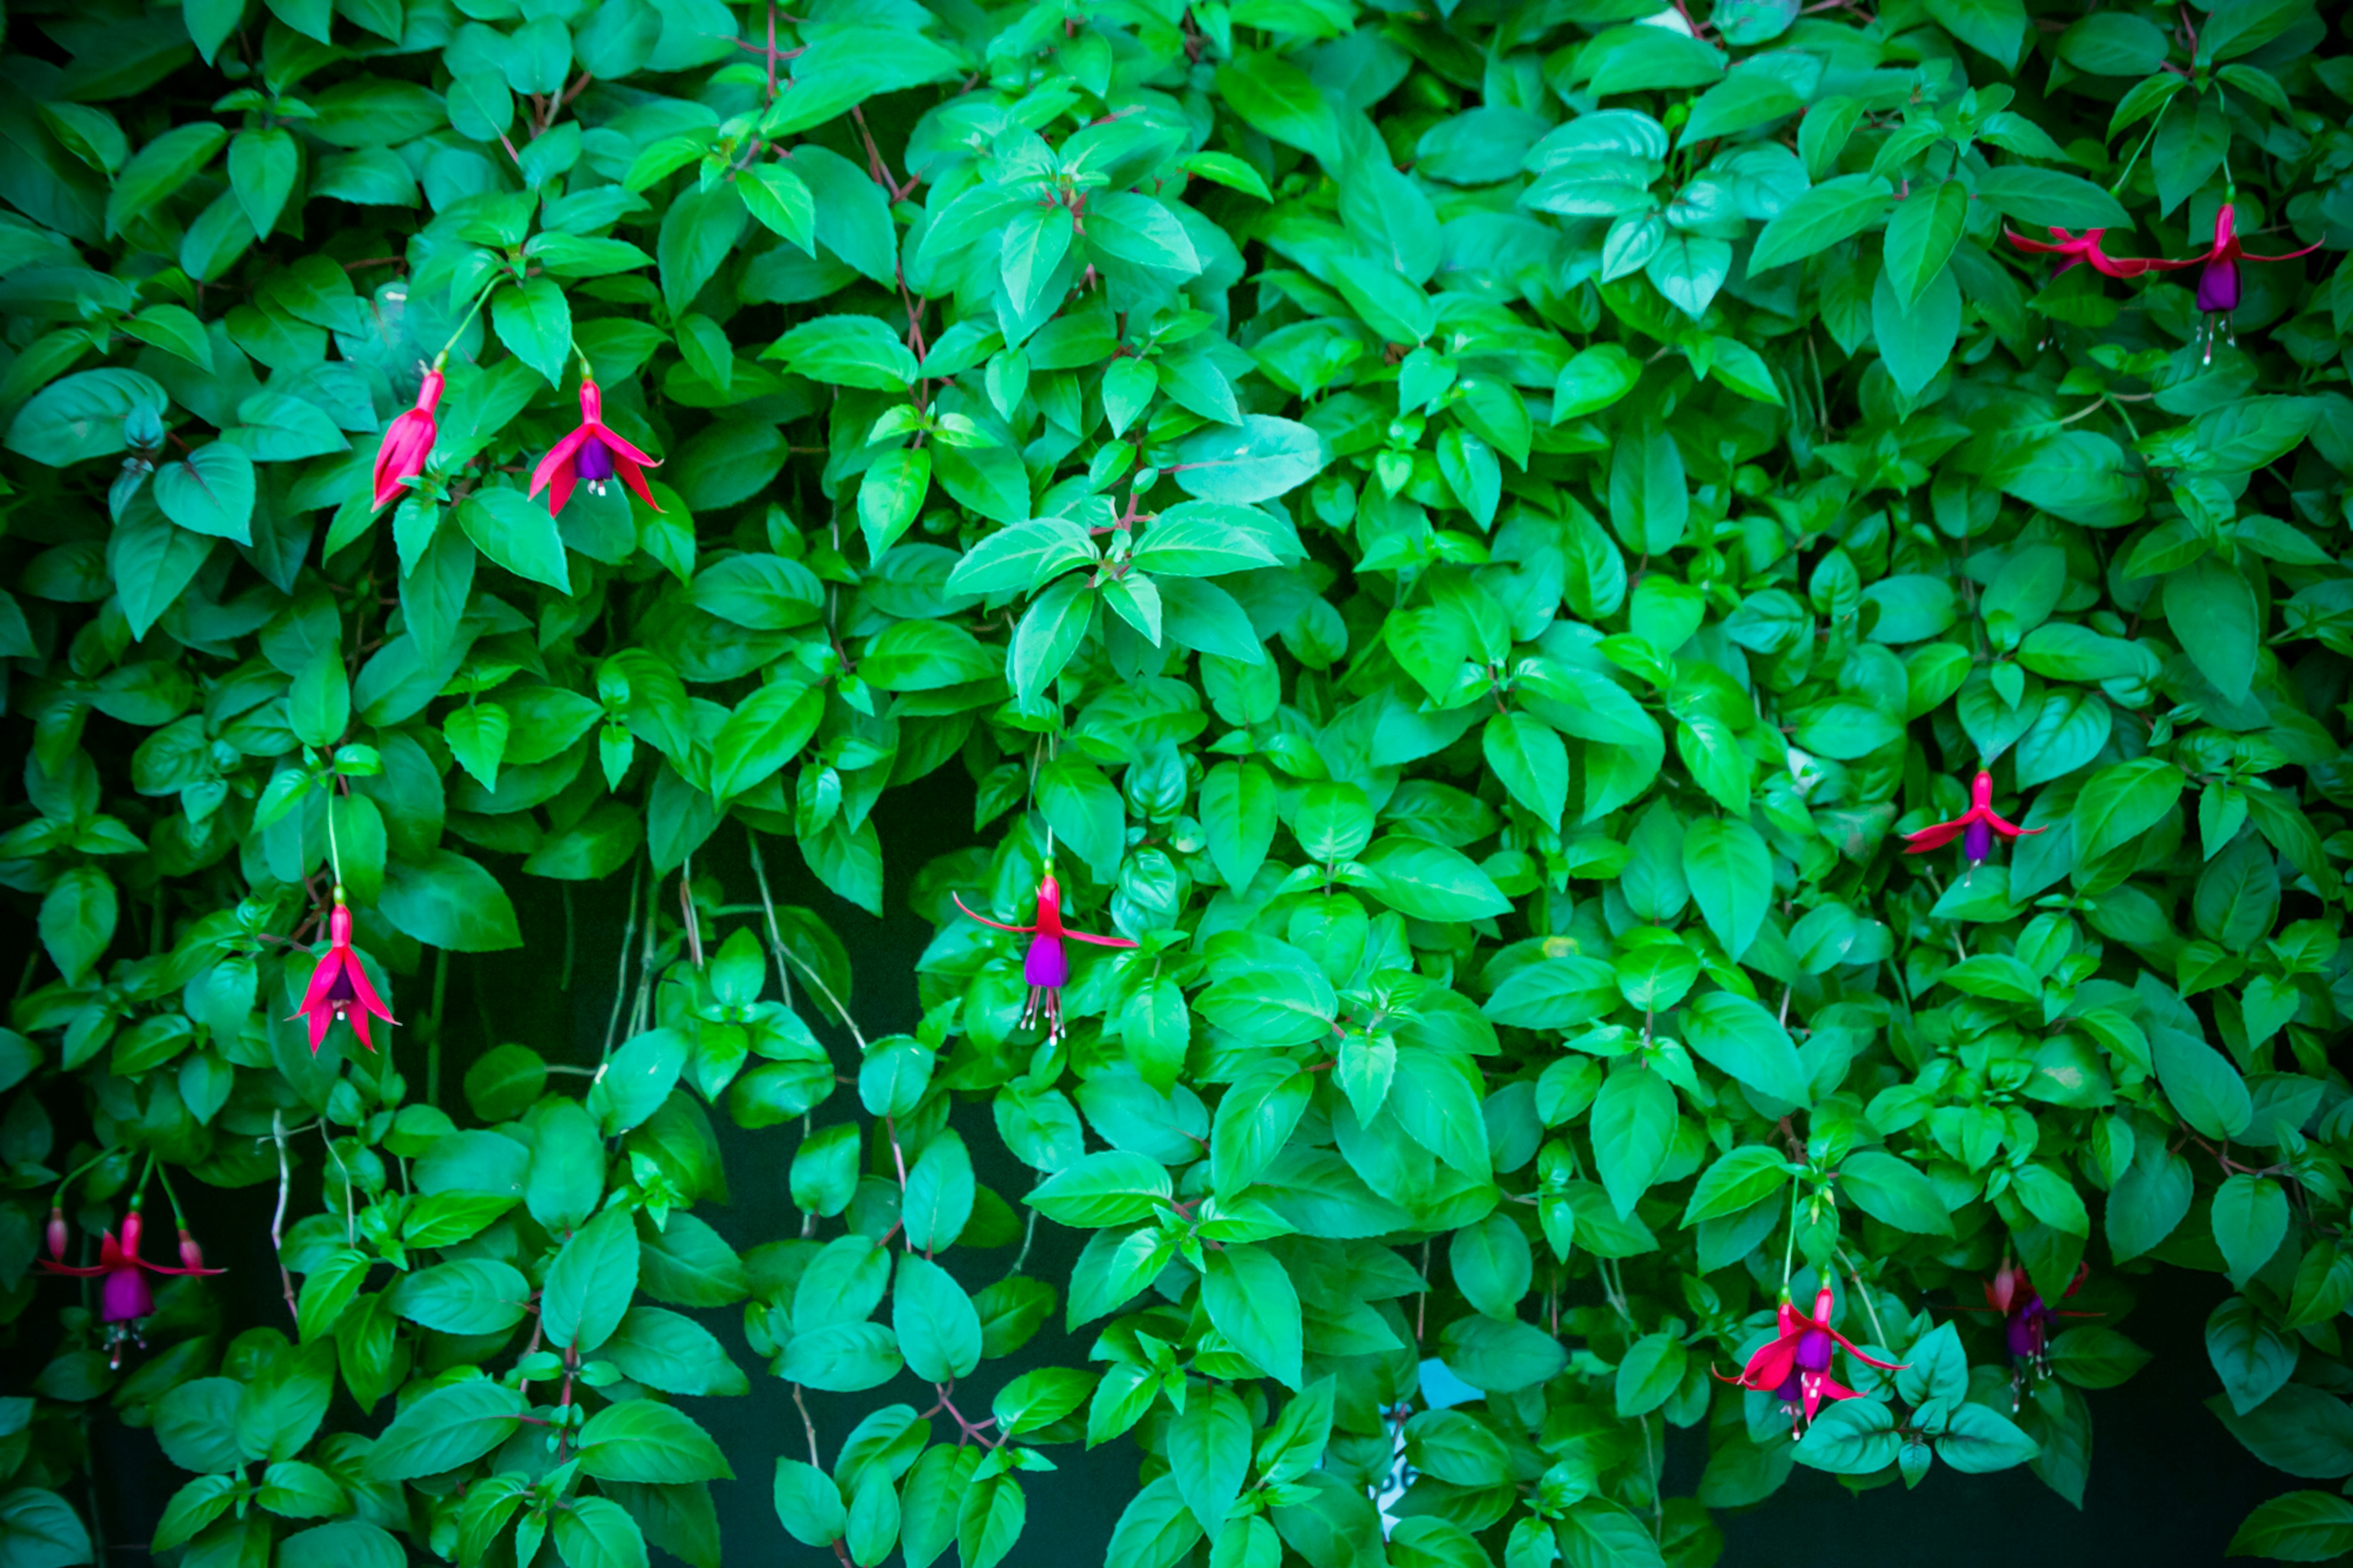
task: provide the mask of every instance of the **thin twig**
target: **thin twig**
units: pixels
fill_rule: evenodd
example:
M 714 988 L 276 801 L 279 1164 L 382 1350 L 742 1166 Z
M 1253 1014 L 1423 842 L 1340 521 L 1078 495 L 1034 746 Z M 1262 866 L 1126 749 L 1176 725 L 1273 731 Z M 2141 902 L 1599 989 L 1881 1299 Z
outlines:
M 299 1323 L 299 1306 L 290 1273 L 283 1260 L 282 1226 L 290 1190 L 290 1173 L 282 1110 L 274 1109 L 272 1116 L 273 1136 L 277 1150 L 279 1171 L 279 1184 L 276 1205 L 270 1229 L 270 1235 L 281 1280 L 282 1291 L 290 1310 Z
M 628 977 L 630 949 L 636 934 L 638 913 L 637 900 L 644 868 L 644 862 L 637 862 L 633 868 L 623 940 L 620 945 L 615 995 L 601 1059 L 609 1059 L 616 1044 L 616 1037 L 628 991 Z

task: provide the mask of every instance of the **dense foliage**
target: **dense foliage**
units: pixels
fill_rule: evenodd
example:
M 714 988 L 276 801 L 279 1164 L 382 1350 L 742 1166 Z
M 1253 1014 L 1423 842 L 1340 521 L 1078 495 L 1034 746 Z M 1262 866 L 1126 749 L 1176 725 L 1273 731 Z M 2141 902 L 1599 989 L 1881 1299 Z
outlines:
M 0 879 L 37 942 L 0 1041 L 0 1303 L 19 1345 L 0 1420 L 0 1566 L 90 1563 L 82 1413 L 110 1405 L 188 1473 L 153 1543 L 198 1566 L 719 1563 L 709 1487 L 729 1466 L 690 1408 L 765 1376 L 871 1401 L 855 1430 L 781 1429 L 772 1484 L 784 1528 L 847 1563 L 1007 1561 L 1064 1444 L 1134 1444 L 1113 1568 L 1709 1564 L 1718 1510 L 1760 1504 L 1802 1463 L 1869 1485 L 2022 1465 L 2080 1501 L 2099 1390 L 2138 1369 L 2126 1312 L 2171 1268 L 2228 1275 L 2202 1367 L 2168 1374 L 2286 1481 L 2232 1549 L 2302 1562 L 2353 1550 L 2348 1187 L 2347 817 L 2353 809 L 2353 408 L 2339 348 L 2353 309 L 2353 58 L 2313 0 L 1868 1 L 1402 0 L 39 0 L 10 7 L 0 122 L 8 791 Z M 603 1049 L 477 1039 L 443 1005 L 451 968 L 520 940 L 511 891 L 537 879 L 628 886 L 622 984 Z M 770 873 L 795 855 L 840 900 L 881 909 L 882 793 L 948 768 L 975 781 L 973 846 L 922 870 L 922 1026 L 869 1038 L 826 910 L 779 904 Z M 273 1189 L 284 1311 L 224 1323 L 203 1260 L 208 1190 Z M 761 1131 L 804 1221 L 739 1253 L 713 1226 L 719 1117 Z M 995 1371 L 1054 1316 L 1092 1337 L 1085 1363 Z M 1980 767 L 1990 826 L 1908 858 L 1903 837 L 1962 815 Z M 1704 1437 L 1697 1497 L 1662 1495 L 1668 1428 Z M 1027 1268 L 1039 1226 L 1090 1233 L 1070 1278 Z M 1442 1408 L 1418 1389 L 1429 1357 L 1479 1395 Z M 709 1325 L 734 1310 L 765 1369 L 736 1366 Z M 1400 1432 L 1412 1484 L 1380 1511 Z

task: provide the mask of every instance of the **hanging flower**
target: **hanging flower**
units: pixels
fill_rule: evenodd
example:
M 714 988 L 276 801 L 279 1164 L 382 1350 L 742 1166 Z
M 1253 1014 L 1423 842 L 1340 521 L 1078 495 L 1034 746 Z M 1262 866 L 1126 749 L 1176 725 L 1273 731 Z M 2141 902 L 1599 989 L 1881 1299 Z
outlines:
M 1983 1288 L 1989 1306 L 2005 1316 L 2005 1343 L 2012 1366 L 2013 1410 L 2020 1405 L 2027 1384 L 2050 1373 L 2048 1352 L 2053 1319 L 2062 1316 L 2095 1316 L 2099 1314 L 2053 1312 L 2032 1285 L 2024 1268 L 2014 1266 L 2006 1258 L 1993 1278 Z M 2062 1297 L 2073 1297 L 2089 1273 L 2088 1265 L 2081 1265 Z
M 1042 1005 L 1050 1038 L 1059 1037 L 1062 1031 L 1060 992 L 1069 976 L 1068 958 L 1062 945 L 1065 939 L 1112 948 L 1134 949 L 1138 943 L 1124 938 L 1101 936 L 1066 930 L 1061 921 L 1059 885 L 1049 864 L 1037 892 L 1035 922 L 1026 926 L 1006 925 L 976 913 L 952 894 L 957 908 L 971 918 L 996 929 L 1031 936 L 1023 964 L 1030 996 L 1021 1022 L 1025 1027 L 1036 1020 Z
M 1840 1384 L 1829 1375 L 1836 1348 L 1841 1347 L 1867 1364 L 1884 1370 L 1905 1370 L 1904 1364 L 1883 1362 L 1863 1352 L 1829 1325 L 1835 1296 L 1826 1286 L 1818 1294 L 1811 1317 L 1802 1316 L 1786 1296 L 1779 1304 L 1777 1336 L 1752 1354 L 1736 1378 L 1725 1379 L 1746 1389 L 1771 1394 L 1792 1418 L 1794 1433 L 1800 1418 L 1810 1424 L 1822 1402 L 1855 1397 L 1855 1391 Z
M 2046 831 L 2040 828 L 2023 828 L 2004 819 L 1992 810 L 1993 778 L 1989 772 L 1979 770 L 1971 784 L 1971 805 L 1959 817 L 1932 825 L 1906 835 L 1906 854 L 1918 854 L 1938 848 L 1962 835 L 1964 854 L 1972 866 L 1989 858 L 1995 835 L 2012 839 Z
M 304 998 L 293 1017 L 308 1018 L 311 1051 L 316 1055 L 333 1019 L 347 1019 L 365 1047 L 374 1051 L 366 1020 L 371 1014 L 389 1024 L 397 1024 L 375 992 L 352 943 L 352 921 L 340 886 L 336 888 L 330 920 L 330 948 L 312 973 Z
M 601 421 L 601 393 L 593 379 L 584 374 L 579 389 L 581 424 L 555 444 L 535 468 L 528 494 L 535 497 L 543 487 L 549 489 L 551 516 L 559 514 L 571 494 L 575 482 L 586 484 L 592 494 L 603 495 L 605 485 L 617 475 L 649 507 L 660 512 L 646 484 L 641 468 L 660 466 Z
M 201 1250 L 184 1226 L 179 1231 L 183 1266 L 175 1268 L 147 1263 L 140 1255 L 142 1217 L 135 1205 L 123 1217 L 120 1237 L 110 1231 L 102 1237 L 100 1264 L 84 1268 L 63 1263 L 67 1236 L 62 1211 L 53 1207 L 47 1230 L 49 1257 L 39 1260 L 43 1272 L 54 1276 L 101 1279 L 101 1315 L 111 1365 L 119 1368 L 126 1345 L 144 1346 L 142 1323 L 154 1311 L 154 1298 L 146 1274 L 174 1276 L 220 1274 L 225 1270 L 202 1267 Z
M 435 412 L 444 386 L 444 376 L 437 365 L 424 378 L 414 406 L 399 415 L 385 429 L 375 464 L 373 507 L 377 510 L 402 496 L 404 480 L 420 473 L 438 437 Z
M 2170 264 L 2162 261 L 2140 258 L 2111 257 L 2105 252 L 2102 243 L 2105 229 L 2090 229 L 2078 236 L 2054 226 L 2051 227 L 2053 242 L 2035 241 L 2005 227 L 2004 234 L 2014 247 L 2030 252 L 2056 255 L 2063 258 L 2053 267 L 2052 277 L 2055 279 L 2078 264 L 2088 265 L 2104 276 L 2122 279 L 2136 278 Z
M 2317 244 L 2278 256 L 2261 256 L 2244 250 L 2236 233 L 2234 200 L 2226 200 L 2217 211 L 2213 241 L 2200 256 L 2181 259 L 2154 262 L 2149 265 L 2169 270 L 2202 264 L 2197 289 L 2197 308 L 2211 314 L 2225 314 L 2238 308 L 2242 291 L 2238 262 L 2278 263 L 2302 257 L 2320 247 Z

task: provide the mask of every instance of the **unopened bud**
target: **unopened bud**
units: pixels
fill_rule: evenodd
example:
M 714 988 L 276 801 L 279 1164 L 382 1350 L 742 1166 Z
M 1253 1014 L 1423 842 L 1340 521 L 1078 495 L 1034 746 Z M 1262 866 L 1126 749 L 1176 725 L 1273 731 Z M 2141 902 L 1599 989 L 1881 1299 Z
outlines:
M 206 1266 L 200 1245 L 186 1228 L 183 1227 L 178 1230 L 178 1249 L 182 1267 L 191 1270 L 201 1270 Z
M 69 1237 L 67 1221 L 61 1207 L 53 1205 L 48 1215 L 46 1230 L 46 1238 L 48 1254 L 53 1260 L 62 1262 L 66 1256 Z

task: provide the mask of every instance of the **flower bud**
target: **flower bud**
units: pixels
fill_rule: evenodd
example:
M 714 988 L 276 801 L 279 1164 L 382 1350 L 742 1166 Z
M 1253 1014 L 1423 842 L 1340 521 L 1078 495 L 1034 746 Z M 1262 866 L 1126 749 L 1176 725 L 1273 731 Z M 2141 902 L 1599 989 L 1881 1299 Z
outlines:
M 206 1267 L 200 1245 L 185 1227 L 180 1227 L 177 1233 L 179 1256 L 182 1267 L 190 1270 L 201 1270 Z
M 53 1260 L 62 1262 L 66 1256 L 69 1237 L 67 1221 L 61 1207 L 53 1205 L 48 1215 L 46 1230 L 46 1241 L 49 1256 Z

